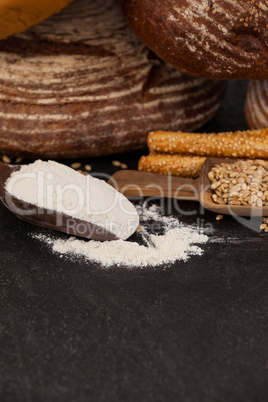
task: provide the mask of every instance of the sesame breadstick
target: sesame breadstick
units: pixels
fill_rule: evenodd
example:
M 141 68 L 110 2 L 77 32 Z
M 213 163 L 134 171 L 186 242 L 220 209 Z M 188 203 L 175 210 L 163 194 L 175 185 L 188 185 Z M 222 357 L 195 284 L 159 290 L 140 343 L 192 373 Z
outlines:
M 254 130 L 231 132 L 217 134 L 213 133 L 209 134 L 201 134 L 178 132 L 171 132 L 157 131 L 148 134 L 148 146 L 151 152 L 175 154 L 183 154 L 203 156 L 212 156 L 225 157 L 259 159 L 268 159 L 268 128 L 260 130 Z
M 191 178 L 195 178 L 199 176 L 201 168 L 206 159 L 205 157 L 191 156 L 173 155 L 159 154 L 153 153 L 147 156 L 142 156 L 139 162 L 139 170 L 142 171 L 151 172 L 166 175 L 170 174 L 175 176 L 179 176 Z

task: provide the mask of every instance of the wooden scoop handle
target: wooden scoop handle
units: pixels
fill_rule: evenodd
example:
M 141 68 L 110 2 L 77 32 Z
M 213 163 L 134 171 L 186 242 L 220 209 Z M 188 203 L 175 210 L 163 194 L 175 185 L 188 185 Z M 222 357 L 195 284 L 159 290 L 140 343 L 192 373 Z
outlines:
M 170 197 L 185 200 L 192 200 L 199 201 L 199 180 L 189 179 L 179 177 L 159 175 L 154 173 L 141 172 L 132 170 L 123 170 L 117 172 L 109 179 L 108 183 L 127 197 L 146 197 L 150 196 L 163 197 Z

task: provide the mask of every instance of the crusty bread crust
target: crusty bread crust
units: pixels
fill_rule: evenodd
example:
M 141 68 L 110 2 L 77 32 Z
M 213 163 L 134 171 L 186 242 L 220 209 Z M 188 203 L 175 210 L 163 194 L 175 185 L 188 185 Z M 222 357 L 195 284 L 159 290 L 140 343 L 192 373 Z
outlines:
M 259 81 L 253 79 L 249 84 L 247 95 L 245 110 L 246 119 L 248 124 L 250 128 L 255 129 L 259 129 L 263 128 L 268 127 L 268 80 Z
M 117 0 L 76 0 L 59 14 L 21 34 L 0 41 L 0 151 L 10 154 L 59 158 L 98 156 L 144 148 L 148 131 L 160 129 L 173 130 L 192 130 L 203 124 L 212 117 L 218 108 L 225 89 L 225 83 L 187 76 L 160 60 L 140 42 L 128 28 Z
M 124 12 L 130 26 L 136 35 L 152 50 L 162 59 L 172 64 L 181 71 L 192 75 L 217 79 L 268 79 L 268 2 L 263 0 L 215 0 L 211 1 L 203 0 L 121 0 Z

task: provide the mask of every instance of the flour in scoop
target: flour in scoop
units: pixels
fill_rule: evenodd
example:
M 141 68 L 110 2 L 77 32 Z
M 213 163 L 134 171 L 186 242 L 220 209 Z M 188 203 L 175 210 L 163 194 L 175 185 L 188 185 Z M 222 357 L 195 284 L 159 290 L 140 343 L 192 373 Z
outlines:
M 176 217 L 172 217 L 162 216 L 161 209 L 154 205 L 147 207 L 146 204 L 137 207 L 140 217 L 140 224 L 145 226 L 142 231 L 135 234 L 140 237 L 139 242 L 118 240 L 108 242 L 90 241 L 85 241 L 72 237 L 66 240 L 51 237 L 43 235 L 34 235 L 33 237 L 45 242 L 51 247 L 54 252 L 73 258 L 78 257 L 83 257 L 88 260 L 96 262 L 105 267 L 115 266 L 136 267 L 156 266 L 169 264 L 179 260 L 186 261 L 193 255 L 202 255 L 203 251 L 200 245 L 208 242 L 208 236 L 200 232 L 198 228 L 182 224 Z M 155 247 L 149 246 L 145 240 L 149 237 L 150 241 Z M 149 229 L 154 227 L 154 233 Z
M 39 207 L 65 214 L 70 217 L 74 218 L 97 225 L 113 233 L 120 239 L 124 240 L 131 236 L 136 230 L 139 224 L 139 216 L 133 204 L 124 196 L 103 180 L 100 180 L 91 176 L 85 176 L 65 165 L 52 161 L 45 162 L 38 160 L 31 164 L 22 166 L 20 170 L 12 173 L 10 177 L 5 184 L 5 188 L 7 192 L 19 199 Z

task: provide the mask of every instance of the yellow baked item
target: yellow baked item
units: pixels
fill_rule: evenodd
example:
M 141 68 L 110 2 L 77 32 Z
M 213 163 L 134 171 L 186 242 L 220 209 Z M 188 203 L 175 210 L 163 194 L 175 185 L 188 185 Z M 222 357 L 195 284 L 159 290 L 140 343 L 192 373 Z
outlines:
M 140 171 L 151 172 L 166 175 L 170 174 L 174 176 L 180 176 L 184 177 L 193 178 L 199 177 L 202 166 L 206 159 L 206 157 L 195 156 L 177 155 L 173 155 L 152 153 L 147 156 L 141 156 L 139 163 L 139 167 L 138 167 Z
M 2 39 L 16 33 L 21 32 L 38 23 L 59 12 L 63 8 L 72 2 L 74 0 L 0 0 L 0 39 Z
M 231 132 L 215 134 L 215 133 L 206 134 L 177 132 L 170 132 L 158 131 L 149 133 L 147 141 L 150 152 L 157 153 L 197 155 L 202 156 L 227 157 L 234 158 L 268 159 L 268 128 L 258 130 L 254 130 Z

